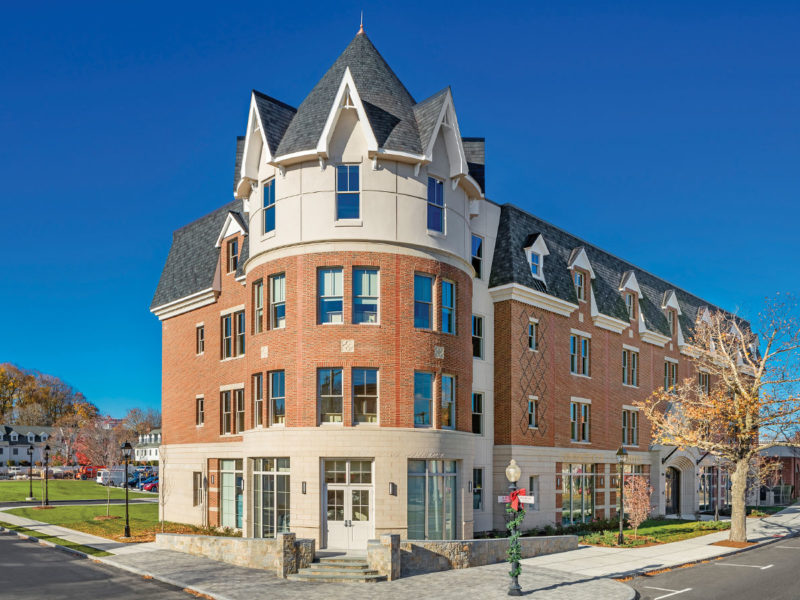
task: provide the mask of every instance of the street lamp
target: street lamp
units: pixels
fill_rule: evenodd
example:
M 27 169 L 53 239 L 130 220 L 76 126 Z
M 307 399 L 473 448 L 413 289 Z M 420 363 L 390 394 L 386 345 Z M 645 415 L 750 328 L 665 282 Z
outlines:
M 511 459 L 510 463 L 505 470 L 505 475 L 510 483 L 509 488 L 511 494 L 517 490 L 516 484 L 521 475 L 521 469 L 517 464 L 515 459 Z M 521 588 L 518 582 L 518 575 L 520 568 L 518 560 L 512 563 L 512 573 L 515 573 L 511 577 L 512 580 L 508 590 L 508 596 L 522 596 Z M 512 531 L 512 537 L 516 538 L 517 528 L 515 525 Z
M 618 545 L 622 546 L 624 543 L 623 527 L 624 513 L 624 465 L 627 459 L 628 454 L 624 447 L 620 447 L 616 453 L 618 465 L 619 479 L 619 496 L 620 500 L 619 521 L 619 526 Z
M 715 456 L 715 462 L 716 466 L 715 470 L 714 493 L 714 508 L 715 512 L 714 519 L 715 521 L 719 521 L 719 490 L 721 479 L 720 464 L 720 460 L 719 456 Z
M 34 448 L 32 444 L 27 449 L 29 468 L 29 497 L 25 500 L 30 501 L 34 500 L 32 489 L 32 467 L 33 463 L 32 456 L 33 458 Z
M 124 480 L 125 492 L 125 519 L 126 517 L 124 532 L 124 537 L 128 538 L 130 537 L 129 516 L 129 512 L 128 497 L 129 493 L 128 486 L 128 467 L 132 450 L 132 446 L 127 440 L 121 447 L 122 452 L 125 464 L 125 476 Z
M 44 449 L 44 455 L 45 477 L 45 501 L 44 505 L 49 506 L 48 481 L 48 469 L 50 446 L 46 445 Z

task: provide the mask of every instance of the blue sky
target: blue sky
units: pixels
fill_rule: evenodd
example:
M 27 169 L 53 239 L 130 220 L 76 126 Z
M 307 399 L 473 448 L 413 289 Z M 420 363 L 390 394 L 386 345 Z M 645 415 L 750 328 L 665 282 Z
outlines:
M 719 305 L 752 317 L 764 296 L 798 289 L 800 169 L 800 6 L 797 2 L 616 2 L 436 3 L 312 3 L 19 3 L 5 6 L 0 26 L 0 198 L 3 217 L 0 311 L 7 317 L 0 338 L 0 359 L 58 375 L 80 389 L 103 410 L 120 417 L 131 406 L 157 406 L 160 401 L 160 324 L 148 309 L 174 230 L 230 200 L 235 136 L 244 133 L 250 89 L 255 88 L 297 106 L 355 34 L 362 5 L 369 36 L 418 101 L 451 84 L 463 134 L 487 137 L 487 194 L 493 201 L 514 203 Z

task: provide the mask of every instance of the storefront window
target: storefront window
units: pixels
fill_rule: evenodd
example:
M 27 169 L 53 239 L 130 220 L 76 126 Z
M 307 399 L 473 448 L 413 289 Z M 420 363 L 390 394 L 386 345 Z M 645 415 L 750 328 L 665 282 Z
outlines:
M 220 460 L 221 493 L 221 525 L 225 527 L 242 529 L 243 494 L 242 458 L 234 460 Z
M 454 539 L 456 530 L 456 461 L 426 460 L 410 460 L 408 466 L 408 539 L 426 539 L 441 540 Z
M 562 523 L 567 524 L 591 522 L 594 515 L 594 464 L 565 464 L 562 468 Z
M 290 523 L 290 463 L 289 458 L 258 458 L 253 460 L 253 536 L 260 538 L 273 538 L 278 533 L 289 531 Z

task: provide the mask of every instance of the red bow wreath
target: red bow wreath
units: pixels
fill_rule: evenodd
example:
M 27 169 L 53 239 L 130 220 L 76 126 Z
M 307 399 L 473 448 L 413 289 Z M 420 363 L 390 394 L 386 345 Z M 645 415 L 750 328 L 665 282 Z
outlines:
M 526 494 L 526 490 L 523 488 L 516 490 L 512 491 L 509 496 L 509 500 L 511 507 L 514 511 L 520 511 L 521 502 L 518 496 L 523 496 Z

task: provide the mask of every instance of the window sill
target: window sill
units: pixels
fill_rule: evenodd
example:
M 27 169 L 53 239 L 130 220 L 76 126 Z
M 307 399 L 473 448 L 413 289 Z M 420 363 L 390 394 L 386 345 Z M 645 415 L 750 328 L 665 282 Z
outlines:
M 531 430 L 537 430 L 539 429 L 538 426 L 530 426 L 529 424 L 528 429 Z
M 638 389 L 639 387 L 638 385 L 634 385 L 628 384 L 623 383 L 622 386 L 627 388 L 634 389 Z
M 486 359 L 482 356 L 474 356 L 474 354 L 472 358 L 475 360 L 484 360 Z
M 354 325 L 359 325 L 359 326 L 363 325 L 368 326 L 380 326 L 381 322 L 353 322 Z
M 204 427 L 204 423 L 200 424 L 196 424 L 196 427 L 197 429 L 202 428 Z
M 376 428 L 380 427 L 380 423 L 378 422 L 354 422 L 351 427 L 364 428 Z
M 528 347 L 528 351 L 535 352 L 539 352 L 538 348 L 532 348 Z
M 639 448 L 639 445 L 637 444 L 623 444 L 623 447 L 628 448 Z
M 334 427 L 338 428 L 343 427 L 343 422 L 320 422 L 319 425 L 321 427 Z
M 263 241 L 268 239 L 273 238 L 276 236 L 276 231 L 274 228 L 273 230 L 262 234 L 261 239 Z
M 335 227 L 359 227 L 363 226 L 363 222 L 361 218 L 357 219 L 340 219 L 335 221 L 334 224 Z
M 445 239 L 446 238 L 446 234 L 445 232 L 441 232 L 434 230 L 427 229 L 427 234 L 432 237 L 436 237 L 441 239 Z
M 341 326 L 345 324 L 343 320 L 342 322 L 326 322 L 318 323 L 319 325 L 328 326 Z
M 415 424 L 414 427 L 416 429 L 432 429 L 432 426 L 428 424 L 423 425 L 417 424 Z
M 273 423 L 269 425 L 264 429 L 279 428 L 283 428 L 286 426 L 285 423 Z
M 591 442 L 589 441 L 582 441 L 570 440 L 570 443 L 574 444 L 583 445 L 591 445 Z
M 236 360 L 241 359 L 245 357 L 245 354 L 241 354 L 236 356 L 220 359 L 220 362 L 227 362 Z
M 573 376 L 582 378 L 587 379 L 591 379 L 591 377 L 590 375 L 586 375 L 579 373 L 570 372 L 571 375 Z
M 283 327 L 276 327 L 270 328 L 264 331 L 278 331 L 285 330 L 286 328 L 286 326 L 281 326 Z
M 199 357 L 204 355 L 204 352 L 199 352 L 201 353 L 196 353 L 195 357 Z

